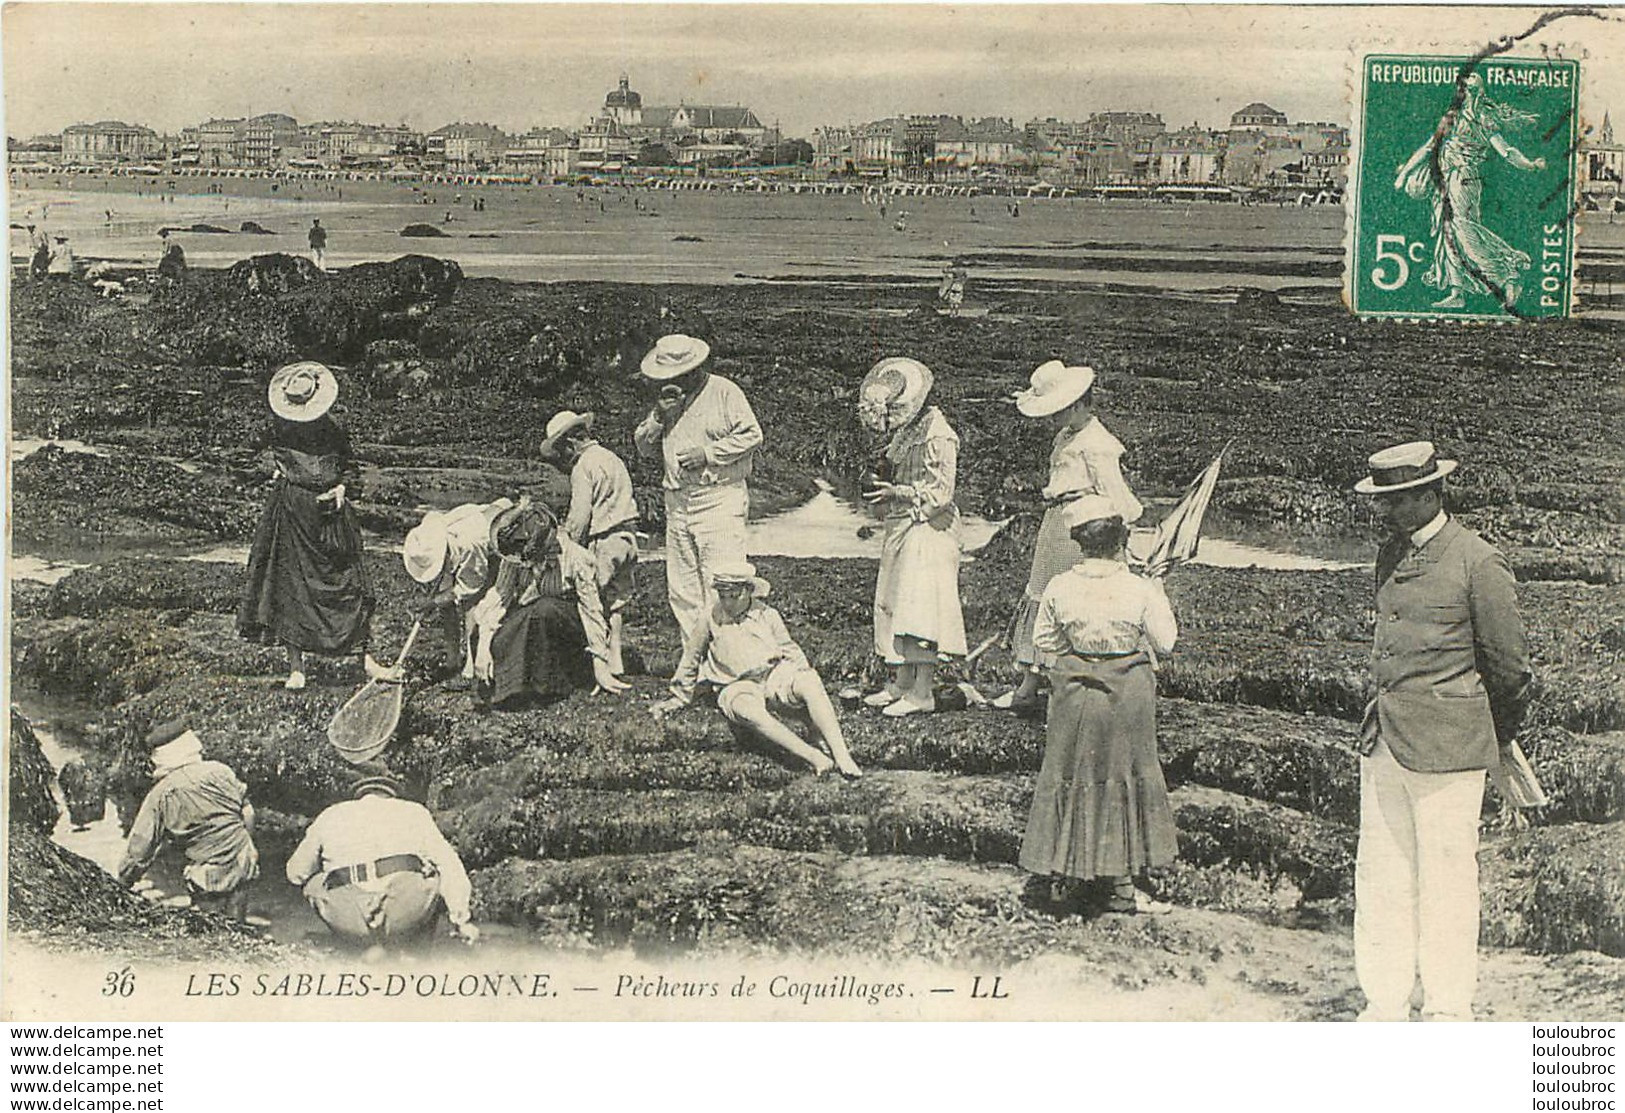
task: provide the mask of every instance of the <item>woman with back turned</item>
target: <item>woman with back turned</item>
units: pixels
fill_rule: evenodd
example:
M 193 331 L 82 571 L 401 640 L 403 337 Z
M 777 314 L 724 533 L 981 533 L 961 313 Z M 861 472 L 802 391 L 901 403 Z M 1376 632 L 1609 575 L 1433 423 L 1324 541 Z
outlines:
M 1154 655 L 1170 652 L 1178 635 L 1175 619 L 1159 581 L 1138 577 L 1127 568 L 1125 554 L 1128 528 L 1109 498 L 1088 494 L 1062 506 L 1064 520 L 1083 557 L 1071 569 L 1053 578 L 1043 594 L 1036 621 L 1034 645 L 1053 658 L 1045 751 L 1019 859 L 1022 868 L 1053 881 L 1077 898 L 1091 895 L 1078 882 L 1095 882 L 1107 911 L 1129 913 L 1153 908 L 1135 889 L 1134 876 L 1172 862 L 1177 854 L 1176 830 L 1156 747 Z

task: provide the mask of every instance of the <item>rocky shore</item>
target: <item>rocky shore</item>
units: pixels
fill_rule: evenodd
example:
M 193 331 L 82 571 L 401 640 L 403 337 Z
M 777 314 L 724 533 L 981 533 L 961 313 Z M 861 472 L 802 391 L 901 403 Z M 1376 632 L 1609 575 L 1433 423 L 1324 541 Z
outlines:
M 647 407 L 633 376 L 654 336 L 681 328 L 710 338 L 718 366 L 750 393 L 769 439 L 752 490 L 756 515 L 804 502 L 819 478 L 850 492 L 873 452 L 849 416 L 860 374 L 882 354 L 912 353 L 938 370 L 937 400 L 962 435 L 961 502 L 969 511 L 1014 520 L 961 577 L 972 640 L 997 632 L 1020 590 L 1048 435 L 1002 402 L 1044 358 L 1085 357 L 1103 372 L 1101 413 L 1127 446 L 1129 479 L 1143 494 L 1172 495 L 1234 437 L 1217 501 L 1231 516 L 1308 530 L 1359 530 L 1370 510 L 1347 492 L 1368 451 L 1398 437 L 1427 436 L 1461 461 L 1455 508 L 1514 559 L 1539 685 L 1528 748 L 1554 800 L 1529 829 L 1486 837 L 1484 943 L 1566 958 L 1493 960 L 1528 975 L 1488 1007 L 1507 1019 L 1539 1006 L 1534 981 L 1561 982 L 1578 1017 L 1605 1008 L 1625 957 L 1625 498 L 1625 463 L 1613 441 L 1620 417 L 1621 329 L 1581 323 L 1498 329 L 1352 321 L 1339 309 L 1004 283 L 985 317 L 942 318 L 927 286 L 854 289 L 842 286 L 641 287 L 465 281 L 452 263 L 415 256 L 329 275 L 271 256 L 113 302 L 75 284 L 14 285 L 12 302 L 14 435 L 82 439 L 106 456 L 43 447 L 15 465 L 15 547 L 88 565 L 54 584 L 13 591 L 13 684 L 83 706 L 78 742 L 119 771 L 127 743 L 149 722 L 185 713 L 266 814 L 267 885 L 303 824 L 333 796 L 339 767 L 321 731 L 360 679 L 354 662 L 318 662 L 304 694 L 277 687 L 278 654 L 239 640 L 231 624 L 242 567 L 176 558 L 186 549 L 246 541 L 258 514 L 261 478 L 245 446 L 262 417 L 268 372 L 292 357 L 330 360 L 345 383 L 339 412 L 367 465 L 359 510 L 378 544 L 397 540 L 427 505 L 521 491 L 556 498 L 563 479 L 533 457 L 546 418 L 559 407 L 598 410 L 604 440 L 629 456 L 630 429 Z M 695 951 L 782 949 L 941 958 L 1067 954 L 1142 988 L 1212 978 L 1273 997 L 1292 1015 L 1327 1018 L 1352 1012 L 1347 936 L 1357 791 L 1351 738 L 1365 699 L 1371 622 L 1369 573 L 1184 567 L 1169 583 L 1183 638 L 1162 671 L 1159 740 L 1181 827 L 1181 863 L 1156 881 L 1173 914 L 1124 927 L 1050 915 L 1025 903 L 1014 860 L 1042 742 L 1042 724 L 968 709 L 896 724 L 844 710 L 854 755 L 872 773 L 857 786 L 810 781 L 739 741 L 710 707 L 657 724 L 643 712 L 677 657 L 659 564 L 646 564 L 628 634 L 645 664 L 628 703 L 580 695 L 550 707 L 478 715 L 466 695 L 415 685 L 397 755 L 475 874 L 477 914 L 548 946 Z M 872 565 L 864 561 L 766 559 L 777 605 L 832 689 L 865 679 Z M 47 934 L 72 917 L 70 902 L 16 896 L 76 883 L 64 855 L 38 836 L 20 842 L 13 803 L 12 925 Z M 395 556 L 369 557 L 380 605 L 374 636 L 387 653 L 404 638 L 411 587 Z M 72 929 L 121 944 L 146 937 L 147 923 L 83 916 Z M 638 469 L 639 504 L 658 533 L 657 475 Z M 997 650 L 972 678 L 992 690 L 1006 663 Z M 1276 955 L 1280 985 L 1259 991 L 1268 971 L 1243 955 Z

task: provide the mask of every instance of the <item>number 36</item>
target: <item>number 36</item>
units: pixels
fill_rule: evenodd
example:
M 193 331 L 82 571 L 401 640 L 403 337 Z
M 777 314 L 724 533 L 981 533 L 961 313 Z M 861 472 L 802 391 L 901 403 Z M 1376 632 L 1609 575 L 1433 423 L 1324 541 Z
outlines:
M 1425 245 L 1419 241 L 1408 244 L 1403 235 L 1385 234 L 1378 236 L 1376 258 L 1378 265 L 1373 267 L 1370 273 L 1371 282 L 1380 290 L 1387 292 L 1397 290 L 1405 285 L 1410 275 L 1410 262 L 1422 263 Z M 1391 260 L 1397 265 L 1392 277 L 1384 273 L 1383 262 Z M 1389 245 L 1397 245 L 1401 251 L 1388 250 Z

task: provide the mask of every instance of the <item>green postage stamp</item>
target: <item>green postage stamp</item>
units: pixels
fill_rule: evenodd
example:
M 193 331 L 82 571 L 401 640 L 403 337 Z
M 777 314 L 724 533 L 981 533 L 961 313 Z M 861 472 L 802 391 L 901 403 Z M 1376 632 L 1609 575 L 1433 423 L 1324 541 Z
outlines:
M 1579 73 L 1577 61 L 1543 58 L 1370 55 L 1363 59 L 1356 110 L 1357 162 L 1346 281 L 1350 307 L 1360 316 L 1489 320 L 1568 316 L 1574 267 L 1574 212 Z

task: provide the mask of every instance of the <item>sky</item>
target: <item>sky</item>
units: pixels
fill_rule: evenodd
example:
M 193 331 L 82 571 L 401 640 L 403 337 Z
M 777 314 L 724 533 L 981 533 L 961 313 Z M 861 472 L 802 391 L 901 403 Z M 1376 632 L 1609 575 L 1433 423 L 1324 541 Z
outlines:
M 1197 5 L 826 4 L 120 4 L 8 3 L 2 13 L 5 134 L 22 137 L 92 120 L 120 119 L 170 133 L 210 117 L 284 111 L 304 122 L 345 119 L 433 128 L 455 121 L 487 121 L 513 132 L 536 126 L 580 127 L 594 114 L 623 71 L 647 104 L 744 104 L 789 135 L 809 136 L 814 128 L 913 113 L 1064 119 L 1109 109 L 1157 111 L 1168 125 L 1225 126 L 1235 109 L 1261 99 L 1297 120 L 1349 121 L 1348 81 L 1356 51 L 1471 53 L 1498 36 L 1523 32 L 1543 9 Z M 1625 114 L 1625 10 L 1594 18 L 1570 17 L 1540 30 L 1516 54 L 1539 55 L 1543 47 L 1582 60 L 1582 117 L 1594 125 L 1605 109 Z

